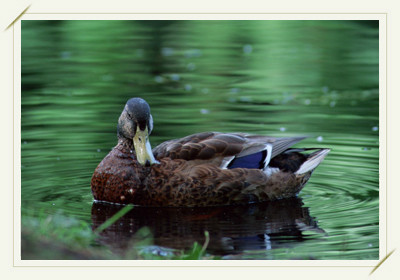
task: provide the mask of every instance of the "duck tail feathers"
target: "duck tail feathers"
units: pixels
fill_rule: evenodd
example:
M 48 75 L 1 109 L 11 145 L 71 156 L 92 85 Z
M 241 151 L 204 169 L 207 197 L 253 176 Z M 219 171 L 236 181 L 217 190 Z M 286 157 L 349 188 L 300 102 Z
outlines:
M 300 168 L 294 173 L 299 175 L 302 174 L 313 171 L 323 160 L 330 151 L 330 149 L 324 148 L 325 149 L 321 149 L 313 153 L 309 154 L 307 159 L 300 167 Z

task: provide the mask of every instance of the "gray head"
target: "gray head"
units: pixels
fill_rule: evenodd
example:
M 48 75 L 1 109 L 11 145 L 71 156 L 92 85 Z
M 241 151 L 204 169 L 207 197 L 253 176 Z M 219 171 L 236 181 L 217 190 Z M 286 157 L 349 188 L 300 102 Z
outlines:
M 118 137 L 123 137 L 132 140 L 135 135 L 137 128 L 144 132 L 147 126 L 148 131 L 149 136 L 153 128 L 153 119 L 150 112 L 150 107 L 148 103 L 144 99 L 140 98 L 130 98 L 127 102 L 122 113 L 121 114 L 118 121 L 117 131 Z
M 138 162 L 143 165 L 158 163 L 154 158 L 149 141 L 149 136 L 153 128 L 153 119 L 150 112 L 150 106 L 143 98 L 130 98 L 127 102 L 118 120 L 117 133 L 119 138 L 132 140 L 134 145 Z

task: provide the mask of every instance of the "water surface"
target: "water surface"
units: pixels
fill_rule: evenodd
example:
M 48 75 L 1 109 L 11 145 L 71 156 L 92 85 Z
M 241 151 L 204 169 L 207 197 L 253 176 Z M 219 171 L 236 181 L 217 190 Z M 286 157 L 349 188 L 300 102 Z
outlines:
M 90 225 L 94 229 L 121 207 L 93 203 L 90 187 L 91 176 L 96 166 L 116 143 L 116 123 L 126 101 L 132 97 L 143 97 L 150 104 L 155 123 L 150 143 L 155 146 L 166 140 L 204 131 L 242 132 L 276 136 L 310 136 L 297 147 L 327 147 L 333 150 L 313 175 L 297 199 L 245 206 L 184 209 L 135 208 L 101 235 L 93 246 L 109 248 L 122 258 L 127 247 L 134 246 L 135 233 L 144 227 L 150 232 L 154 245 L 174 249 L 188 249 L 196 241 L 203 245 L 205 230 L 211 234 L 207 253 L 226 259 L 378 259 L 379 138 L 378 29 L 377 22 L 356 21 L 30 21 L 22 23 L 22 105 L 21 122 L 22 218 L 61 215 Z

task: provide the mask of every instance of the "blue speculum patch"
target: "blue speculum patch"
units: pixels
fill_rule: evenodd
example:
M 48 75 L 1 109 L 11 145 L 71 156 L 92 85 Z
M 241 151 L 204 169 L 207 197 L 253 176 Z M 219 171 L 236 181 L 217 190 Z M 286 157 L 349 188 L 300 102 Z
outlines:
M 233 159 L 227 167 L 229 169 L 238 168 L 259 169 L 263 169 L 264 167 L 264 161 L 267 155 L 267 151 L 266 150 L 256 153 L 252 154 L 242 157 Z

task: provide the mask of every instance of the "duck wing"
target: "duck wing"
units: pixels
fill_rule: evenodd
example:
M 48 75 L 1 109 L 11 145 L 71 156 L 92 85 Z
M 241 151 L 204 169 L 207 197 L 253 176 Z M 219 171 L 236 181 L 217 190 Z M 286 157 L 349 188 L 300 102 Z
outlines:
M 159 160 L 163 158 L 180 159 L 188 161 L 200 161 L 199 164 L 210 163 L 214 164 L 222 168 L 236 168 L 238 167 L 263 169 L 273 157 L 280 154 L 293 145 L 306 137 L 277 138 L 265 136 L 240 133 L 231 133 L 205 132 L 191 135 L 185 137 L 164 142 L 153 149 L 154 156 Z

